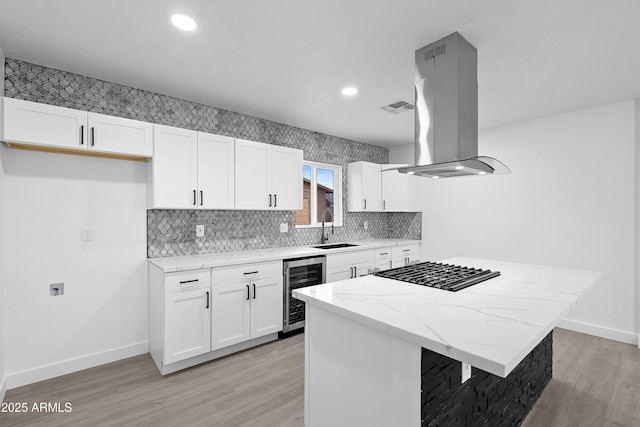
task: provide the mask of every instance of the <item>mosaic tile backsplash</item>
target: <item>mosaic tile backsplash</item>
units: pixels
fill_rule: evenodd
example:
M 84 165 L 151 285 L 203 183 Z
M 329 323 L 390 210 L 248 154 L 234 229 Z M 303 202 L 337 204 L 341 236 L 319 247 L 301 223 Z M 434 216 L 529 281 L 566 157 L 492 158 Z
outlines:
M 18 60 L 7 58 L 5 65 L 5 96 L 20 99 L 89 111 L 267 143 L 302 149 L 306 160 L 343 165 L 343 207 L 347 201 L 346 164 L 353 161 L 388 162 L 388 152 L 386 148 L 366 144 L 201 104 L 83 76 Z M 149 210 L 147 214 L 148 240 L 148 257 L 154 257 L 314 244 L 320 241 L 321 232 L 319 228 L 294 229 L 295 216 L 293 211 L 276 212 L 268 211 L 221 211 Z M 342 227 L 336 227 L 330 241 L 360 240 L 370 238 L 421 238 L 421 213 L 350 213 L 345 210 Z M 195 238 L 195 224 L 205 224 L 205 237 Z M 279 225 L 284 222 L 289 224 L 289 233 L 279 233 Z M 363 229 L 364 221 L 368 221 L 368 230 Z

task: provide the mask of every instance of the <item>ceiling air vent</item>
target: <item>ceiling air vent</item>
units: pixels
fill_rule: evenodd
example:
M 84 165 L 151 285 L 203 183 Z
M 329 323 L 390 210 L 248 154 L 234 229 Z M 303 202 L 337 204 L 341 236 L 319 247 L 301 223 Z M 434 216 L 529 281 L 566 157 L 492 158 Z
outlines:
M 399 114 L 408 111 L 412 111 L 415 107 L 413 103 L 405 99 L 401 99 L 391 103 L 380 107 L 381 110 L 394 114 Z

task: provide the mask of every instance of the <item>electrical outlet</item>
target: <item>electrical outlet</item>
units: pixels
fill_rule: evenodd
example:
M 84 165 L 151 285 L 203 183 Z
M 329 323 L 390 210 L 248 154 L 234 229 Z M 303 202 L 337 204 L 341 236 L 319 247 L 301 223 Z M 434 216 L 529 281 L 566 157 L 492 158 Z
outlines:
M 368 230 L 368 222 L 366 221 L 365 220 L 363 225 L 364 229 L 364 230 Z
M 196 237 L 204 237 L 204 225 L 196 225 Z
M 467 381 L 471 376 L 471 365 L 466 363 L 462 362 L 462 371 L 461 382 L 463 383 Z
M 91 228 L 82 228 L 81 231 L 81 240 L 84 242 L 88 242 L 93 241 L 93 229 Z
M 287 233 L 288 231 L 288 224 L 286 223 L 281 223 L 280 226 L 280 232 L 283 233 Z

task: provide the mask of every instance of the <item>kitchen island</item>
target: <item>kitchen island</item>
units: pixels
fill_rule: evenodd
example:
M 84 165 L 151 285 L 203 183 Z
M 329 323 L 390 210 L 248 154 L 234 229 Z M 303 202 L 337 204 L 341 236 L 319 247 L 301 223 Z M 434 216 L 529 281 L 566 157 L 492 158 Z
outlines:
M 307 426 L 403 426 L 467 424 L 508 425 L 519 424 L 531 408 L 551 377 L 552 329 L 597 281 L 601 273 L 594 272 L 471 258 L 452 258 L 444 263 L 501 271 L 501 275 L 457 292 L 449 292 L 374 276 L 368 276 L 296 290 L 294 296 L 306 302 L 307 310 L 305 337 L 305 422 Z

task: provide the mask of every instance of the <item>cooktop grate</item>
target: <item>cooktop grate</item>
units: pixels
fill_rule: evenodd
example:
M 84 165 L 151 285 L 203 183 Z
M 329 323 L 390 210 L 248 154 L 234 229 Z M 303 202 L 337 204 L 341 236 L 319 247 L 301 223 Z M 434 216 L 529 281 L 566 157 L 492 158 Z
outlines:
M 376 276 L 398 280 L 419 285 L 432 287 L 455 292 L 483 281 L 499 276 L 501 272 L 497 271 L 485 270 L 461 266 L 431 262 L 424 262 L 416 264 L 384 271 L 376 273 Z

